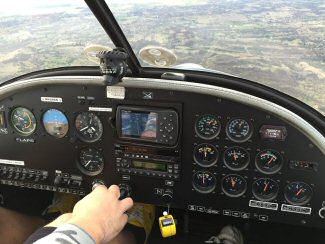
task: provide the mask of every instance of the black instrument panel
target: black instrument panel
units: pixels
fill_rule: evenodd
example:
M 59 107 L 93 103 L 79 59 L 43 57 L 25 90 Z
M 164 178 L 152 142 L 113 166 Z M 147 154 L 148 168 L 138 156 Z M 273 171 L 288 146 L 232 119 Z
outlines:
M 127 88 L 125 100 L 106 99 L 104 86 L 52 85 L 39 87 L 9 96 L 0 102 L 0 142 L 1 154 L 0 158 L 1 184 L 50 191 L 59 191 L 82 195 L 90 191 L 93 183 L 99 181 L 108 184 L 121 184 L 136 201 L 164 205 L 168 203 L 175 207 L 209 214 L 229 216 L 233 218 L 253 219 L 259 221 L 270 221 L 319 227 L 324 225 L 322 208 L 325 200 L 325 191 L 322 179 L 325 175 L 324 156 L 304 135 L 292 126 L 278 118 L 252 107 L 228 100 L 200 94 L 176 91 L 150 90 L 154 95 L 154 99 L 144 99 L 143 92 L 147 89 L 135 88 Z M 127 119 L 128 123 L 122 124 L 122 113 Z

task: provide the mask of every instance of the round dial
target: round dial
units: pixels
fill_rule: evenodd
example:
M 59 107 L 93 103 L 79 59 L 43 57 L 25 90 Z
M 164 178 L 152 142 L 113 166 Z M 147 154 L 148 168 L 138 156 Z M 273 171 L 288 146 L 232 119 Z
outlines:
M 215 189 L 216 185 L 216 179 L 214 175 L 210 172 L 206 171 L 199 171 L 195 173 L 192 178 L 192 184 L 194 189 L 198 192 L 206 194 L 206 193 L 210 193 Z
M 250 139 L 252 135 L 253 131 L 253 130 L 252 126 L 250 122 L 246 120 L 237 118 L 238 119 L 233 119 L 228 122 L 226 128 L 226 133 L 230 140 L 234 141 L 239 143 L 244 142 Z
M 312 188 L 306 183 L 302 182 L 292 182 L 286 186 L 284 192 L 285 198 L 290 204 L 297 205 L 304 205 L 308 203 L 311 199 L 313 194 Z
M 250 156 L 249 154 L 244 148 L 240 147 L 230 147 L 232 148 L 228 148 L 224 153 L 223 160 L 226 166 L 230 169 L 235 171 L 239 171 L 245 169 L 248 165 L 250 160 Z
M 274 174 L 281 170 L 283 163 L 283 159 L 282 155 L 278 152 L 274 150 L 264 150 L 260 152 L 259 152 L 256 157 L 255 160 L 255 164 L 258 170 L 263 173 L 266 174 Z
M 203 115 L 197 119 L 195 127 L 195 130 L 198 136 L 204 139 L 208 140 L 213 139 L 218 136 L 219 132 L 220 132 L 221 126 L 219 121 L 216 116 L 212 115 Z
M 234 174 L 232 174 L 225 176 L 222 180 L 222 190 L 227 196 L 234 197 L 239 197 L 243 195 L 246 191 L 247 187 L 247 185 L 246 181 L 242 176 Z
M 67 118 L 64 113 L 57 109 L 48 109 L 43 115 L 43 124 L 45 129 L 48 134 L 57 138 L 63 138 L 67 133 L 69 129 L 69 123 Z
M 260 178 L 253 183 L 253 187 L 252 188 L 253 194 L 258 200 L 265 201 L 270 201 L 274 200 L 277 196 L 279 189 L 278 185 L 273 179 L 267 178 Z
M 79 137 L 82 141 L 90 143 L 98 140 L 101 138 L 103 131 L 103 126 L 98 116 L 91 112 L 82 112 L 76 117 L 75 124 L 76 129 L 78 133 Z
M 213 145 L 205 143 L 206 144 L 201 144 L 195 147 L 194 152 L 194 159 L 197 164 L 203 167 L 210 167 L 217 163 L 219 153 L 218 152 L 216 148 Z
M 16 131 L 21 134 L 25 136 L 31 135 L 36 129 L 36 121 L 35 117 L 31 111 L 26 108 L 22 107 L 17 107 L 12 111 L 11 116 L 11 123 Z
M 78 166 L 80 170 L 84 173 L 88 175 L 96 175 L 100 173 L 103 169 L 104 165 L 104 159 L 102 154 L 98 149 L 92 148 L 85 148 L 80 151 L 79 162 Z

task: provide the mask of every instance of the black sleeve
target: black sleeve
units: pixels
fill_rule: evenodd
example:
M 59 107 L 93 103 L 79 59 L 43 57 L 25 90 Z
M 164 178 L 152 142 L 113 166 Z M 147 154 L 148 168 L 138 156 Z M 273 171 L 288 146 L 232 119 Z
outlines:
M 57 227 L 42 227 L 38 229 L 23 243 L 26 244 L 31 244 L 40 239 L 52 233 L 56 228 Z

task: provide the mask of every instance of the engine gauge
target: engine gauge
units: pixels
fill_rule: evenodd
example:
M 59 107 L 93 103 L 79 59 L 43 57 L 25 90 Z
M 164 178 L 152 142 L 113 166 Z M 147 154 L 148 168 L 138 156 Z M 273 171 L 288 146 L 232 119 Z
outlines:
M 283 164 L 283 160 L 284 161 L 282 156 L 278 151 L 272 150 L 264 150 L 260 152 L 259 152 L 256 157 L 255 160 L 255 164 L 257 169 L 261 172 L 265 174 L 274 174 L 281 170 Z
M 31 111 L 26 108 L 22 107 L 16 107 L 11 113 L 11 123 L 15 130 L 22 135 L 27 136 L 32 134 L 36 129 L 36 120 L 34 115 Z
M 253 194 L 258 200 L 265 201 L 271 201 L 275 199 L 277 197 L 279 189 L 278 185 L 273 179 L 267 178 L 260 178 L 253 183 L 252 190 Z
M 244 119 L 236 118 L 237 119 L 233 119 L 228 122 L 226 128 L 226 133 L 229 139 L 235 142 L 240 143 L 244 142 L 250 139 L 253 133 L 253 129 L 252 124 L 248 121 Z
M 225 176 L 222 180 L 222 190 L 227 196 L 234 197 L 239 197 L 245 194 L 247 188 L 247 184 L 245 179 L 242 176 L 234 174 L 232 174 Z
M 102 154 L 98 149 L 92 148 L 85 148 L 80 151 L 79 161 L 78 164 L 79 168 L 84 174 L 93 176 L 98 174 L 103 170 L 104 164 L 104 159 Z
M 103 131 L 103 126 L 98 116 L 91 112 L 83 112 L 79 114 L 78 114 L 75 120 L 75 126 L 79 137 L 82 141 L 90 143 L 98 140 L 101 138 Z
M 203 139 L 209 140 L 213 139 L 218 136 L 219 132 L 220 134 L 221 127 L 220 123 L 216 116 L 212 115 L 203 115 L 197 119 L 195 126 L 195 130 L 198 136 Z
M 216 186 L 216 179 L 214 175 L 210 172 L 206 171 L 199 171 L 195 173 L 192 178 L 192 185 L 194 189 L 198 192 L 205 194 L 213 192 Z
M 218 159 L 219 154 L 218 151 L 213 145 L 205 143 L 206 144 L 201 144 L 195 147 L 194 152 L 194 159 L 197 164 L 203 167 L 210 167 L 216 164 Z
M 230 169 L 235 171 L 239 171 L 245 169 L 248 165 L 250 161 L 250 156 L 249 154 L 244 148 L 240 147 L 230 147 L 232 148 L 228 148 L 224 153 L 223 160 L 225 165 Z
M 311 187 L 306 183 L 297 181 L 298 182 L 293 182 L 287 185 L 285 188 L 284 192 L 285 198 L 290 204 L 294 205 L 298 205 L 298 206 L 307 204 L 311 199 L 313 194 L 313 191 Z
M 63 138 L 67 133 L 69 129 L 69 123 L 67 118 L 64 113 L 57 109 L 48 109 L 43 115 L 43 119 L 42 119 L 44 127 L 47 133 L 57 138 Z

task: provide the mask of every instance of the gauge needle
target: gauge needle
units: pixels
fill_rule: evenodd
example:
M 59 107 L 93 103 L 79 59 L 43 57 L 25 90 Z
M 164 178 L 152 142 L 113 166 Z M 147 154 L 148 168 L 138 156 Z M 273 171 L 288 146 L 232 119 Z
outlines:
M 89 128 L 87 125 L 86 127 L 85 127 L 81 129 L 80 128 L 80 132 L 85 130 Z
M 271 162 L 277 159 L 273 156 L 267 163 L 267 165 L 270 165 Z
M 85 167 L 87 167 L 91 162 L 91 160 L 90 160 L 86 163 Z
M 29 121 L 29 125 L 26 126 L 26 128 L 29 128 L 32 124 L 32 120 L 30 116 L 28 116 L 30 115 L 26 113 L 24 114 L 28 117 Z
M 23 122 L 24 119 L 17 115 L 14 115 L 16 119 L 17 117 L 18 120 L 22 120 Z
M 234 152 L 234 160 L 236 161 L 238 158 L 238 154 L 237 156 L 236 152 Z
M 264 188 L 263 192 L 266 192 L 268 188 L 269 183 L 267 183 Z
M 303 188 L 301 188 L 296 194 L 296 196 L 298 196 L 303 192 Z
M 97 130 L 93 127 L 90 128 L 95 132 Z
M 204 148 L 203 153 L 204 151 L 204 158 L 208 157 L 207 156 L 207 148 Z
M 236 187 L 235 186 L 235 182 L 233 178 L 231 177 L 232 188 Z

